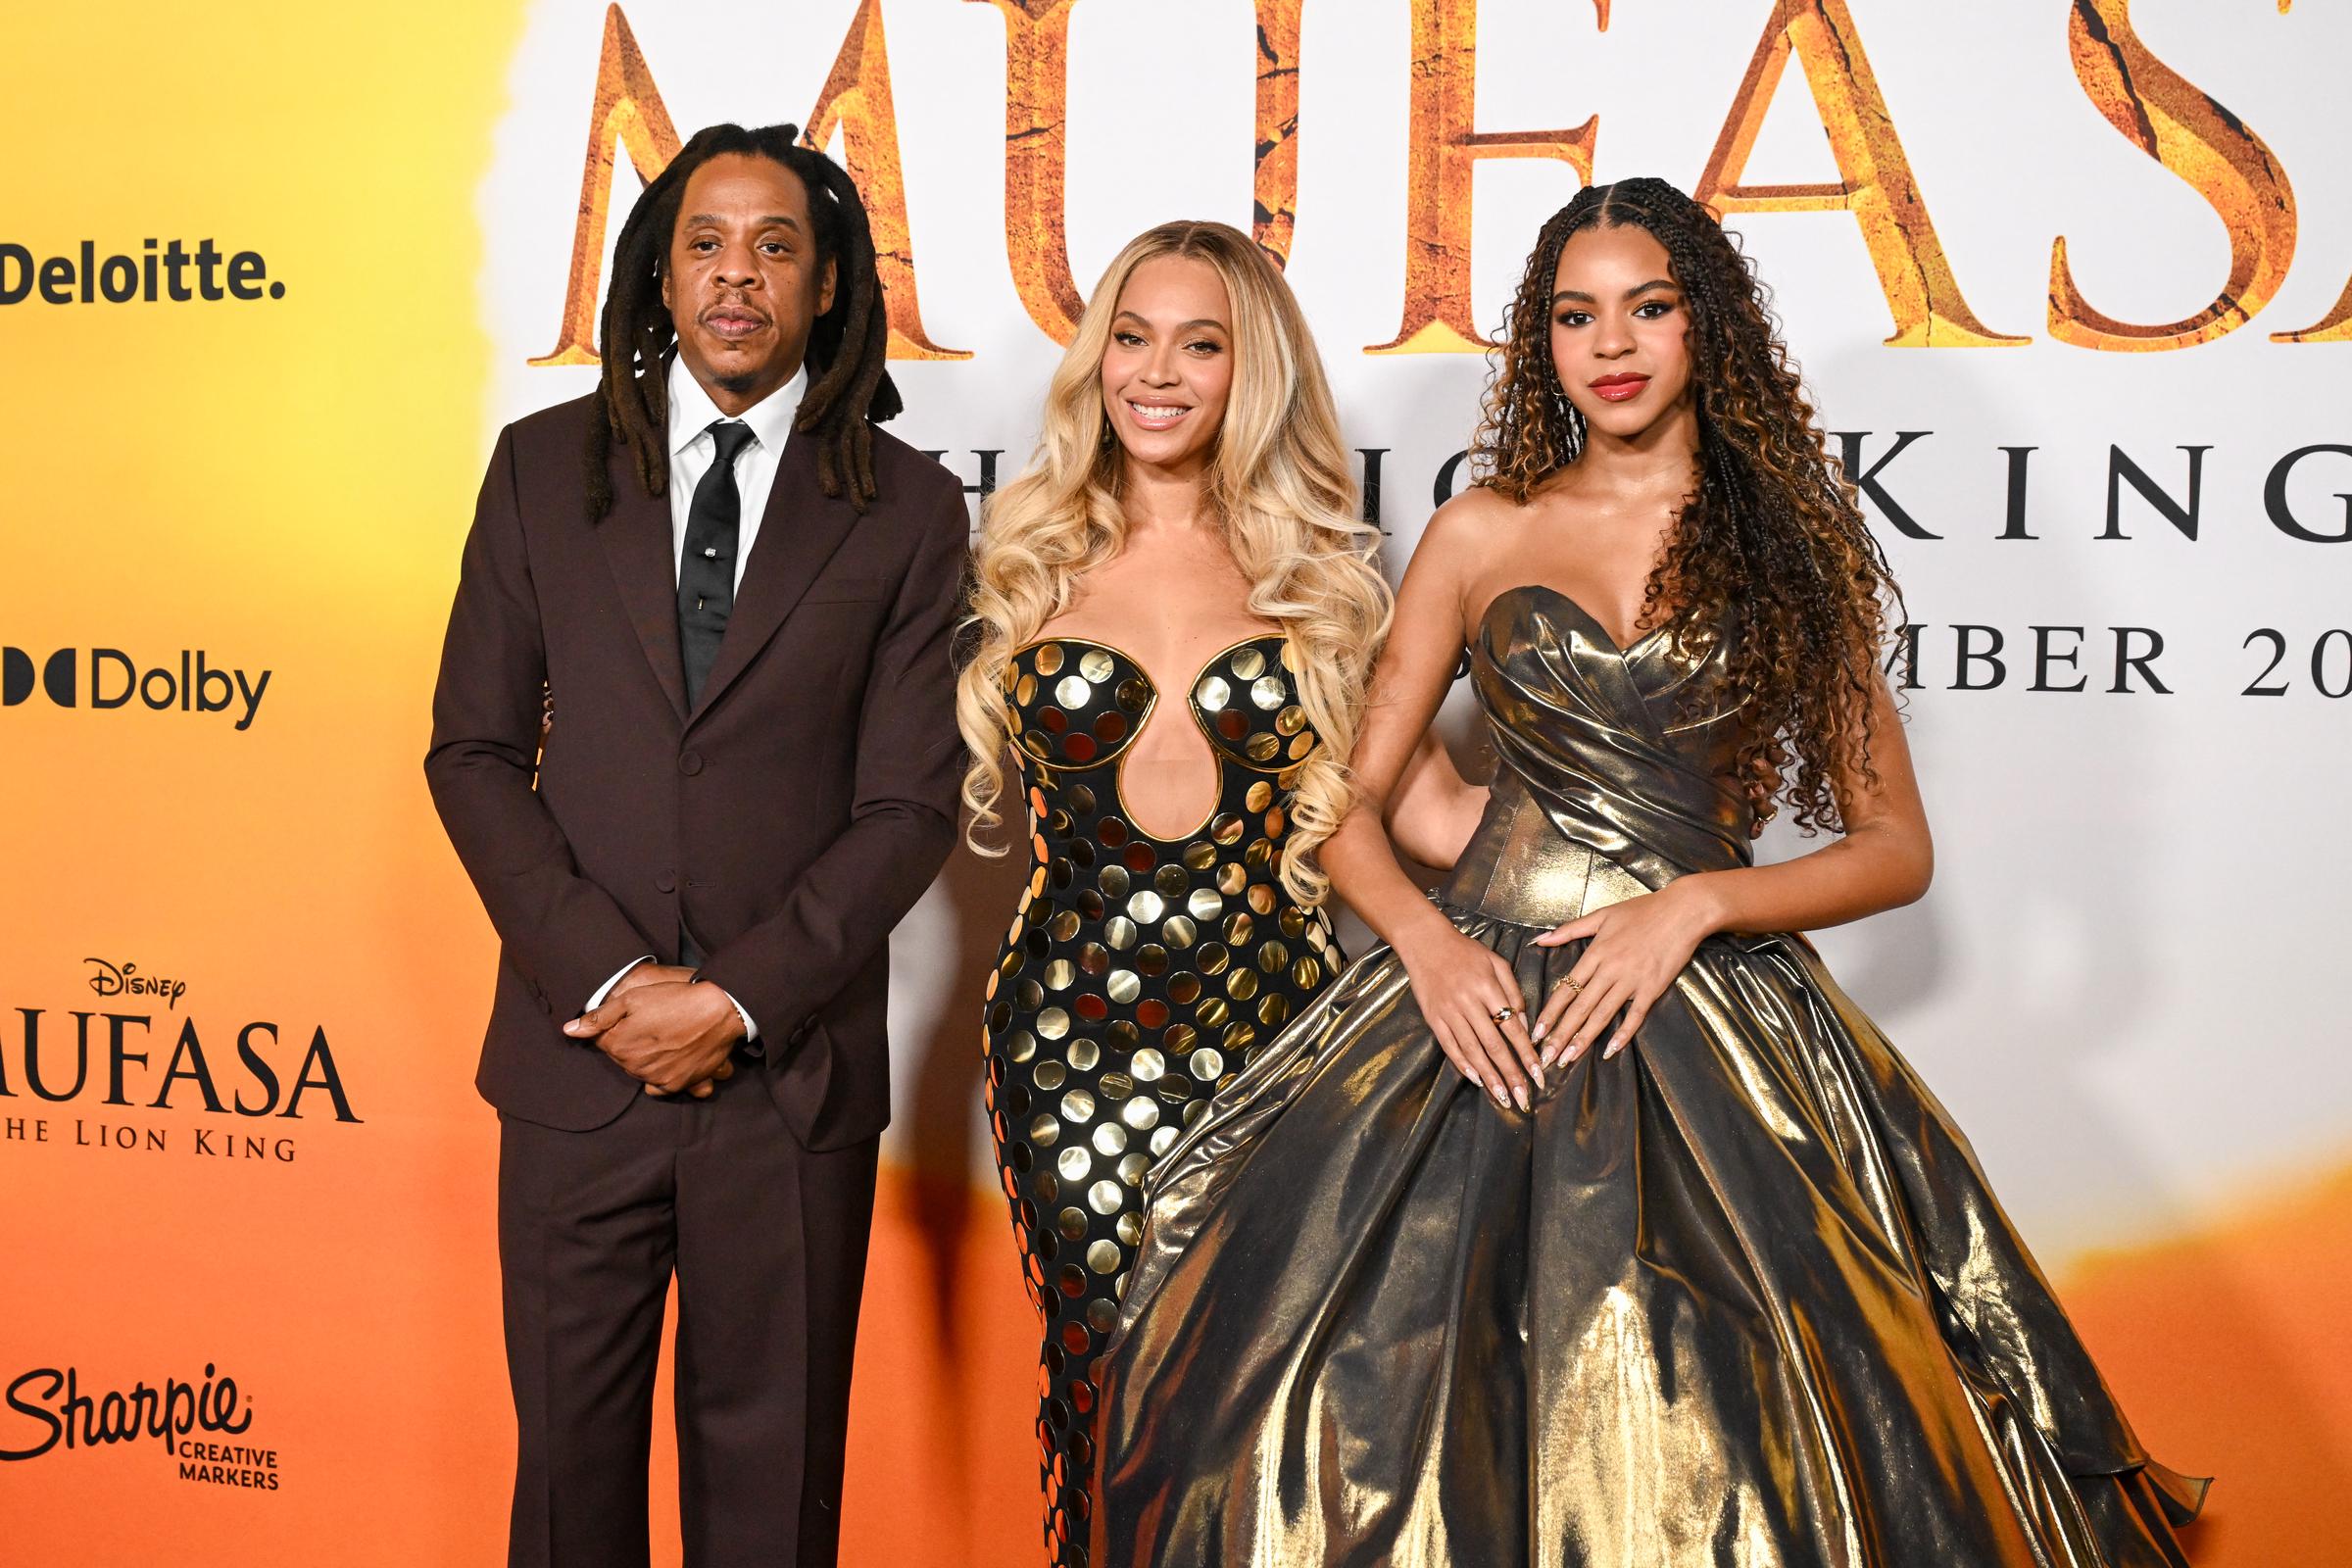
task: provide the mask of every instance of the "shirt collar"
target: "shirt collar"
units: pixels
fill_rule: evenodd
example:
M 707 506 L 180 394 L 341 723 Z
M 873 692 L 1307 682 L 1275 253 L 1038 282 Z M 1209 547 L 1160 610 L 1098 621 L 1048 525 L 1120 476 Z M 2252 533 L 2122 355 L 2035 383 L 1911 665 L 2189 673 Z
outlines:
M 668 406 L 668 449 L 673 457 L 683 452 L 696 438 L 703 436 L 711 422 L 734 416 L 749 426 L 763 453 L 781 453 L 808 384 L 805 364 L 787 383 L 739 416 L 731 416 L 720 412 L 678 354 L 672 353 L 667 374 Z

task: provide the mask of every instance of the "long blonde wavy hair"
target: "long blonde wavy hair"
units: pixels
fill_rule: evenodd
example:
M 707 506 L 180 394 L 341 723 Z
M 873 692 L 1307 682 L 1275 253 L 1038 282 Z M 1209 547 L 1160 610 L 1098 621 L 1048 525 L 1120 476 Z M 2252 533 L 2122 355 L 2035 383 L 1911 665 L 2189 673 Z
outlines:
M 1296 299 L 1278 270 L 1253 241 L 1223 222 L 1180 221 L 1154 226 L 1128 244 L 1104 270 L 1049 387 L 1038 447 L 1027 468 L 990 498 L 977 550 L 971 612 L 963 628 L 969 659 L 959 675 L 956 717 L 972 759 L 962 787 L 969 844 L 985 856 L 1005 853 L 981 835 L 1000 823 L 1010 729 L 1000 679 L 1010 657 L 1069 607 L 1086 572 L 1118 557 L 1128 538 L 1122 498 L 1124 456 L 1102 402 L 1100 370 L 1123 289 L 1140 264 L 1168 255 L 1199 259 L 1218 272 L 1230 304 L 1235 359 L 1233 382 L 1210 461 L 1205 492 L 1225 543 L 1250 585 L 1249 612 L 1280 625 L 1289 644 L 1300 705 L 1321 742 L 1296 771 L 1280 877 L 1295 900 L 1311 906 L 1329 891 L 1313 854 L 1353 804 L 1348 761 L 1363 714 L 1370 672 L 1389 625 L 1394 597 L 1372 562 L 1378 530 L 1359 519 L 1356 493 L 1323 366 Z

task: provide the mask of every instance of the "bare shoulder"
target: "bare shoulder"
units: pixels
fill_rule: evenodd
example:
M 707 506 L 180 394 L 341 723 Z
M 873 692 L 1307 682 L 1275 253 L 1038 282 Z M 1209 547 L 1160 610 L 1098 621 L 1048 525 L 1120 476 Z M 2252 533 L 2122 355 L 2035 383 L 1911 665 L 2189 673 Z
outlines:
M 1513 520 L 1524 509 L 1499 492 L 1481 484 L 1464 489 L 1433 512 L 1424 536 L 1424 544 L 1434 541 L 1448 550 L 1473 550 L 1490 546 L 1497 529 Z
M 1452 498 L 1433 512 L 1410 560 L 1408 576 L 1457 589 L 1484 576 L 1488 564 L 1504 549 L 1520 509 L 1507 498 L 1484 487 L 1471 487 Z

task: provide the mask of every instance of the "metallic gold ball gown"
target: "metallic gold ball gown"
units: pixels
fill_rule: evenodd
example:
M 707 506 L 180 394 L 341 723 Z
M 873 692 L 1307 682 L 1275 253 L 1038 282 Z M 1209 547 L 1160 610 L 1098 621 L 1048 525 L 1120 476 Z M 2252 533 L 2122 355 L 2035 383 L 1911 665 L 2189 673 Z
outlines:
M 1941 1106 L 1797 936 L 1708 939 L 1623 1054 L 1558 1068 L 1531 1113 L 1500 1109 L 1444 1060 L 1390 950 L 1361 957 L 1220 1094 L 1152 1175 L 1149 1218 L 1102 1387 L 1096 1562 L 1125 1568 L 1240 1564 L 1371 1568 L 2144 1568 L 2184 1563 L 2173 1532 L 2195 1514 L 2205 1490 L 2148 1458 Z M 1734 715 L 1677 702 L 1714 671 L 1655 634 L 1621 652 L 1590 615 L 1550 589 L 1525 586 L 1495 600 L 1472 648 L 1472 676 L 1501 760 L 1489 811 L 1439 899 L 1459 930 L 1508 959 L 1533 1006 L 1584 946 L 1535 947 L 1545 928 L 1691 872 L 1746 864 L 1750 808 L 1733 778 Z
M 1184 697 L 1218 765 L 1218 799 L 1193 833 L 1163 841 L 1143 832 L 1120 798 L 1119 764 L 1160 703 L 1142 665 L 1120 650 L 1080 638 L 1050 638 L 1016 650 L 1002 678 L 1017 755 L 1028 782 L 1035 866 L 989 985 L 986 1020 L 988 1099 L 1000 1166 L 1032 1297 L 1045 1320 L 1038 1423 L 1049 1561 L 1085 1568 L 1098 1361 L 1141 1231 L 1144 1175 L 1252 1052 L 1320 991 L 1343 961 L 1324 912 L 1300 908 L 1276 879 L 1291 789 L 1318 741 L 1299 705 L 1283 637 L 1252 637 L 1218 652 L 1194 677 Z

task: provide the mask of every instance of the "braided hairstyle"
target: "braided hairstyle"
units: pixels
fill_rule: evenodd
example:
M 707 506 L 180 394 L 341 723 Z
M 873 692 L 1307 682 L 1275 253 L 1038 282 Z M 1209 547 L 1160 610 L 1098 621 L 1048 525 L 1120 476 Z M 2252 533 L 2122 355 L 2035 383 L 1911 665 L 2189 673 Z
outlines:
M 818 263 L 835 264 L 834 302 L 813 323 L 804 358 L 809 380 L 793 430 L 816 443 L 819 482 L 826 496 L 847 494 L 859 513 L 875 498 L 870 424 L 894 417 L 904 407 L 886 368 L 887 314 L 866 213 L 850 173 L 819 151 L 801 144 L 797 126 L 719 123 L 697 132 L 643 192 L 615 241 L 612 281 L 601 318 L 602 374 L 596 395 L 603 417 L 592 421 L 584 456 L 590 517 L 601 518 L 612 505 L 608 462 L 614 440 L 631 449 L 637 473 L 649 496 L 662 497 L 667 485 L 667 384 L 663 361 L 677 335 L 661 288 L 684 192 L 695 171 L 715 157 L 732 154 L 764 157 L 797 174 L 807 191 Z
M 1731 638 L 1723 688 L 1686 694 L 1691 704 L 1729 699 L 1745 712 L 1739 774 L 1777 787 L 1801 829 L 1842 831 L 1837 789 L 1842 779 L 1878 782 L 1869 752 L 1880 654 L 1889 624 L 1902 624 L 1902 601 L 1888 564 L 1821 433 L 1763 286 L 1746 256 L 1709 211 L 1662 179 L 1638 177 L 1585 189 L 1544 223 L 1514 298 L 1493 365 L 1473 452 L 1477 481 L 1522 505 L 1544 480 L 1579 459 L 1586 445 L 1587 423 L 1563 393 L 1550 346 L 1551 305 L 1560 254 L 1572 235 L 1592 226 L 1638 226 L 1660 242 L 1689 307 L 1688 350 L 1700 431 L 1695 480 L 1646 582 L 1641 624 L 1670 624 L 1678 646 L 1697 658 Z

